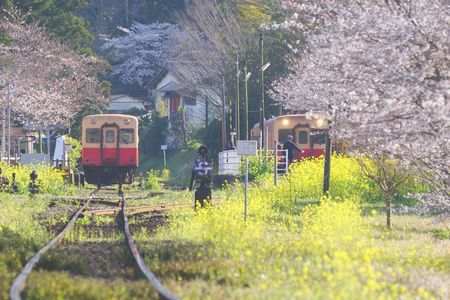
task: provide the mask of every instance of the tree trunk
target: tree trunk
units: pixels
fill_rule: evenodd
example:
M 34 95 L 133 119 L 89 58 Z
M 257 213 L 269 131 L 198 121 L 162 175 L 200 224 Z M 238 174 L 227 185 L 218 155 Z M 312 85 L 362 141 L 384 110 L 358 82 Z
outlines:
M 2 144 L 1 151 L 0 160 L 3 160 L 3 158 L 6 152 L 6 106 L 3 106 L 2 113 Z
M 387 211 L 387 228 L 390 229 L 391 229 L 391 215 L 392 197 L 392 193 L 390 192 L 385 192 L 386 207 Z

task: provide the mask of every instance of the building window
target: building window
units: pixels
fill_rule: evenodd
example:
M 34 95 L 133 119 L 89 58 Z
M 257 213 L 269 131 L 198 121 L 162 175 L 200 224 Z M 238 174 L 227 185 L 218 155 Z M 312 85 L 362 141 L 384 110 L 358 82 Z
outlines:
M 100 141 L 100 129 L 98 128 L 87 128 L 86 131 L 86 143 L 99 143 Z
M 299 137 L 299 144 L 308 144 L 308 132 L 306 131 L 299 131 L 298 135 Z
M 114 143 L 115 139 L 115 135 L 114 130 L 106 130 L 105 133 L 105 142 L 108 143 Z
M 123 144 L 130 144 L 134 143 L 134 129 L 120 129 L 120 143 Z

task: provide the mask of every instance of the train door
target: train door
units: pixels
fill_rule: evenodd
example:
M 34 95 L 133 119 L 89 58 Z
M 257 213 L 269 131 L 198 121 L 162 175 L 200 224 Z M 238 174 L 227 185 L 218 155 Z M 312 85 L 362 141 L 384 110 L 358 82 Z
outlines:
M 103 165 L 119 165 L 119 138 L 118 134 L 119 134 L 118 126 L 115 124 L 106 124 L 102 126 L 101 145 L 100 144 L 101 150 L 101 161 Z

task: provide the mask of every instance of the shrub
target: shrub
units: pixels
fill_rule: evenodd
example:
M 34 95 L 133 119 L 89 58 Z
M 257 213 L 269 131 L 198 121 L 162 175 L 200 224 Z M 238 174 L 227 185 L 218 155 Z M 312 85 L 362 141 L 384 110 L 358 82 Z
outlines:
M 261 151 L 259 151 L 258 156 L 249 156 L 249 169 L 248 174 L 250 181 L 273 173 L 274 167 L 273 159 L 264 159 L 261 155 Z M 243 177 L 245 176 L 246 168 L 245 157 L 242 157 L 240 169 L 241 175 Z
M 144 185 L 144 188 L 150 190 L 154 189 L 158 189 L 160 186 L 160 172 L 156 170 L 149 170 L 147 173 L 147 178 Z
M 36 182 L 39 187 L 39 192 L 54 195 L 60 195 L 68 192 L 68 187 L 65 183 L 63 177 L 63 172 L 48 165 L 41 164 L 35 165 L 12 165 L 8 166 L 5 162 L 0 163 L 0 167 L 3 171 L 2 176 L 6 176 L 11 183 L 12 181 L 12 174 L 16 173 L 16 184 L 18 188 L 18 193 L 23 194 L 28 194 L 28 186 L 30 182 L 30 174 L 34 169 L 37 173 L 38 177 Z
M 70 163 L 70 167 L 72 171 L 79 171 L 78 167 L 79 165 L 78 163 L 81 156 L 82 147 L 80 141 L 74 138 L 68 137 L 66 139 L 66 143 L 70 144 L 71 146 L 70 152 L 69 152 L 68 156 Z

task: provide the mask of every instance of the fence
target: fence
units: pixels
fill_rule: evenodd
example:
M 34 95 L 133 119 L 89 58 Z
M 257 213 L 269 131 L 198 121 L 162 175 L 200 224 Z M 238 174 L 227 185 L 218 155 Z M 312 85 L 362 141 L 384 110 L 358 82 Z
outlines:
M 236 176 L 240 175 L 241 157 L 237 155 L 237 150 L 227 150 L 219 153 L 219 166 L 218 175 L 232 175 Z M 279 175 L 288 173 L 288 163 L 287 150 L 278 149 L 277 151 L 271 150 L 263 152 L 261 151 L 259 157 L 268 162 L 278 161 L 274 166 L 274 174 Z

